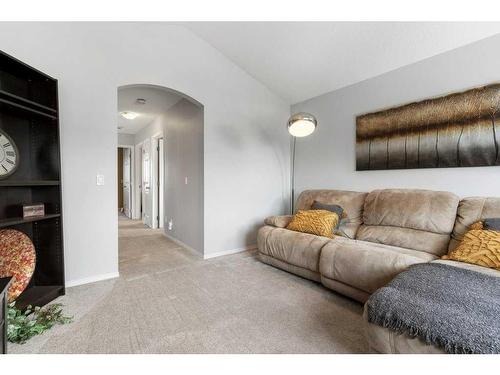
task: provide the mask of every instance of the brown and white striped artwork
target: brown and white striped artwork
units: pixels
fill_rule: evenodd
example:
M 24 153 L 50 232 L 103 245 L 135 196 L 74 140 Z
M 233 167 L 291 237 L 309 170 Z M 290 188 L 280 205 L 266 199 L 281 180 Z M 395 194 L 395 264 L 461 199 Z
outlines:
M 500 165 L 500 123 L 500 84 L 494 84 L 462 92 L 425 100 L 381 111 L 358 116 L 356 120 L 356 170 L 366 170 L 456 167 L 491 166 Z

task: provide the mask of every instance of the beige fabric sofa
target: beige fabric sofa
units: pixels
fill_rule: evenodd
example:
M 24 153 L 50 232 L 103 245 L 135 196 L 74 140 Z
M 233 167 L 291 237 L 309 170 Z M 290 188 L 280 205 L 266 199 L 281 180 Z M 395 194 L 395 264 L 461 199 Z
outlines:
M 335 190 L 305 190 L 298 198 L 297 209 L 310 209 L 314 201 L 327 204 L 338 204 L 347 212 L 347 222 L 340 227 L 347 237 L 337 236 L 333 239 L 286 230 L 292 216 L 277 216 L 266 218 L 265 225 L 258 232 L 259 257 L 263 262 L 320 283 L 331 289 L 364 303 L 374 291 L 383 286 L 412 264 L 435 261 L 500 276 L 499 271 L 452 261 L 444 261 L 439 258 L 456 246 L 470 224 L 488 217 L 500 217 L 500 198 L 484 198 L 478 197 L 461 199 L 453 193 L 423 190 L 385 189 L 367 193 Z M 385 353 L 440 352 L 440 349 L 403 335 L 395 335 L 390 331 L 381 327 L 366 323 L 367 338 L 372 351 Z

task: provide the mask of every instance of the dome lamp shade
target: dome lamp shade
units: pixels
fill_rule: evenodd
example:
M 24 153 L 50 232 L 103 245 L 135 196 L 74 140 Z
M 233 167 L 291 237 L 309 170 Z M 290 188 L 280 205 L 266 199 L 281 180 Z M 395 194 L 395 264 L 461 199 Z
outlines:
M 287 127 L 290 134 L 295 137 L 305 137 L 313 133 L 317 126 L 317 122 L 316 118 L 312 115 L 304 112 L 300 112 L 291 116 L 287 123 Z

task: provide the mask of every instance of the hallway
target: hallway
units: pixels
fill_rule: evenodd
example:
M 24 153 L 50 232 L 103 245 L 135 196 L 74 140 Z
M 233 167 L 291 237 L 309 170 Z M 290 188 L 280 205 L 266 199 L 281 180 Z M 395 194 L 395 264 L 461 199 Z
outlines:
M 317 284 L 261 263 L 252 251 L 207 260 L 186 250 L 164 236 L 161 231 L 147 228 L 139 221 L 119 218 L 120 278 L 68 288 L 67 294 L 56 301 L 65 304 L 65 314 L 74 315 L 74 323 L 56 327 L 22 345 L 9 345 L 10 353 L 362 353 L 367 351 L 362 322 L 362 306 Z
M 200 255 L 182 247 L 166 237 L 163 233 L 163 229 L 152 229 L 144 225 L 141 220 L 131 220 L 123 215 L 119 215 L 119 267 L 120 277 L 130 281 L 144 277 L 148 275 L 173 269 L 179 267 L 198 262 L 203 260 Z

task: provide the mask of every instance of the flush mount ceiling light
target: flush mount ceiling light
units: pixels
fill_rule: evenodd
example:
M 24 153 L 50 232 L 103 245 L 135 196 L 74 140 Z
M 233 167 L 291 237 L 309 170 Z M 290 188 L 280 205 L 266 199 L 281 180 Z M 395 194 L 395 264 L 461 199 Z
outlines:
M 139 114 L 134 112 L 124 111 L 119 114 L 126 119 L 131 120 L 132 120 L 139 116 Z
M 302 112 L 293 115 L 290 118 L 287 125 L 290 134 L 295 137 L 303 137 L 307 136 L 311 134 L 315 131 L 317 125 L 317 121 L 315 117 L 308 113 Z

